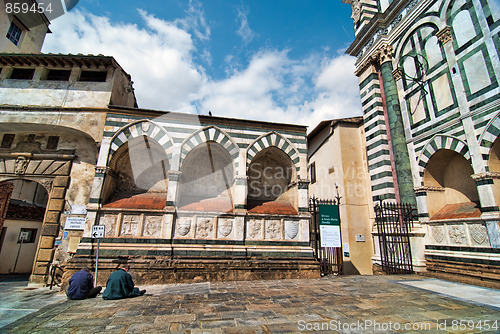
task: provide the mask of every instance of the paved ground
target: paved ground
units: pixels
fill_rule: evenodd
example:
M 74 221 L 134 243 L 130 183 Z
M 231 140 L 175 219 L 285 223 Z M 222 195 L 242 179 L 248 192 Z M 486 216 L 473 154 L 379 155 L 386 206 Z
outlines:
M 40 298 L 53 303 L 0 329 L 1 333 L 169 333 L 292 333 L 321 331 L 331 333 L 406 333 L 410 332 L 439 333 L 500 333 L 500 291 L 415 276 L 334 276 L 321 279 L 206 283 L 150 286 L 146 295 L 132 299 L 115 301 L 106 301 L 99 297 L 93 300 L 71 301 L 52 294 Z M 454 298 L 449 297 L 444 293 L 454 293 Z M 471 302 L 467 301 L 470 296 L 477 299 Z M 2 306 L 5 299 L 0 295 Z

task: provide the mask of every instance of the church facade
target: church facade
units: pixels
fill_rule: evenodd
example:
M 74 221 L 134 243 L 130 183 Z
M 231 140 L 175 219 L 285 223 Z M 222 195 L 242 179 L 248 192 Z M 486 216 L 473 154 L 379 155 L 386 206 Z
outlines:
M 369 169 L 374 202 L 384 200 L 408 203 L 418 209 L 418 222 L 411 231 L 414 269 L 448 278 L 475 281 L 488 285 L 498 284 L 499 252 L 500 243 L 499 226 L 499 154 L 500 90 L 498 84 L 500 77 L 500 11 L 497 1 L 462 0 L 430 1 L 344 0 L 352 6 L 356 38 L 347 52 L 356 57 L 356 74 L 359 79 L 364 118 Z M 379 263 L 381 251 L 377 250 L 373 263 Z

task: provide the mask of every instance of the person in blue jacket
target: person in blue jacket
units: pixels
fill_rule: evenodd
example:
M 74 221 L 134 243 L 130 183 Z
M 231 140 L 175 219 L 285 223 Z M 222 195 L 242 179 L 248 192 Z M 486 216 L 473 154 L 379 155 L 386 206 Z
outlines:
M 95 298 L 103 288 L 99 286 L 93 287 L 93 277 L 88 268 L 84 266 L 81 270 L 73 274 L 69 281 L 69 284 L 66 290 L 67 298 L 74 300 L 82 300 L 88 298 Z
M 103 299 L 108 300 L 113 300 L 117 299 L 130 298 L 140 296 L 145 294 L 146 290 L 138 290 L 140 288 L 134 287 L 134 283 L 132 279 L 132 276 L 128 273 L 129 269 L 129 265 L 122 265 L 118 270 L 112 273 L 109 277 L 107 281 L 106 288 L 103 294 Z

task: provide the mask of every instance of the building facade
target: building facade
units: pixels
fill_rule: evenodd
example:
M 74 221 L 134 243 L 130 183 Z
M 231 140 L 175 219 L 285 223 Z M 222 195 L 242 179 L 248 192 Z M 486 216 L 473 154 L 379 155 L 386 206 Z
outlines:
M 145 283 L 221 279 L 245 279 L 319 276 L 319 264 L 314 260 L 309 241 L 309 229 L 306 126 L 302 126 L 137 109 L 131 78 L 112 57 L 32 54 L 0 54 L 0 129 L 2 136 L 0 150 L 0 186 L 3 209 L 15 204 L 24 205 L 23 215 L 14 229 L 9 219 L 1 227 L 7 237 L 1 248 L 2 259 L 8 241 L 16 243 L 22 229 L 31 229 L 33 233 L 31 283 L 42 284 L 46 281 L 50 265 L 55 260 L 64 265 L 68 277 L 83 266 L 95 266 L 96 240 L 90 236 L 93 224 L 105 226 L 105 238 L 100 240 L 99 281 L 104 284 L 109 274 L 125 261 L 137 272 L 137 281 Z M 38 227 L 27 226 L 29 206 L 42 210 L 42 218 L 38 217 Z
M 462 0 L 452 1 L 406 1 L 346 0 L 352 7 L 356 38 L 347 52 L 357 57 L 356 74 L 359 78 L 365 126 L 369 169 L 374 200 L 391 200 L 405 202 L 418 208 L 418 222 L 411 233 L 415 269 L 463 280 L 480 281 L 484 284 L 498 284 L 499 246 L 499 227 L 498 157 L 499 87 L 500 11 L 497 1 Z
M 374 212 L 367 163 L 363 121 L 362 117 L 349 118 L 324 121 L 317 125 L 308 135 L 308 150 L 310 183 L 309 190 L 309 195 L 321 199 L 333 200 L 340 196 L 341 235 L 343 248 L 343 274 L 372 274 L 372 266 L 371 259 L 374 254 L 373 240 L 371 236 L 374 220 Z

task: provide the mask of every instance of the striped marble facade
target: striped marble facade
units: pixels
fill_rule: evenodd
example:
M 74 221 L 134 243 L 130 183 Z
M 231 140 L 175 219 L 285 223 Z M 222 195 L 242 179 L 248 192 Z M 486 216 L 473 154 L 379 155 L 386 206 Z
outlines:
M 412 179 L 405 180 L 415 189 L 418 216 L 423 224 L 416 227 L 414 254 L 425 247 L 425 257 L 434 262 L 433 271 L 437 269 L 435 261 L 460 261 L 461 253 L 454 246 L 500 248 L 499 222 L 500 218 L 499 199 L 495 198 L 494 187 L 500 174 L 490 166 L 492 148 L 500 134 L 500 9 L 496 0 L 410 0 L 398 1 L 380 0 L 376 2 L 377 13 L 368 23 L 354 18 L 356 39 L 346 52 L 357 57 L 356 74 L 359 78 L 367 145 L 368 162 L 374 200 L 383 199 L 398 200 L 398 190 L 402 185 L 395 182 L 399 167 L 394 165 L 394 156 L 401 157 L 391 144 L 390 132 L 404 133 L 408 149 L 407 160 L 411 167 Z M 441 191 L 424 185 L 424 175 L 429 161 L 441 149 L 456 152 L 470 164 L 477 189 L 481 217 L 468 221 L 448 223 L 430 221 L 426 200 L 428 191 Z M 384 87 L 392 87 L 396 83 L 399 111 L 403 126 L 398 128 L 388 123 L 385 96 L 394 92 L 384 91 Z M 474 250 L 467 254 L 475 254 L 467 263 L 477 265 L 500 265 L 489 256 L 491 252 Z M 381 68 L 392 68 L 392 78 L 384 77 Z M 414 263 L 425 267 L 424 258 L 414 257 Z M 344 1 L 352 4 L 354 10 L 355 1 Z

